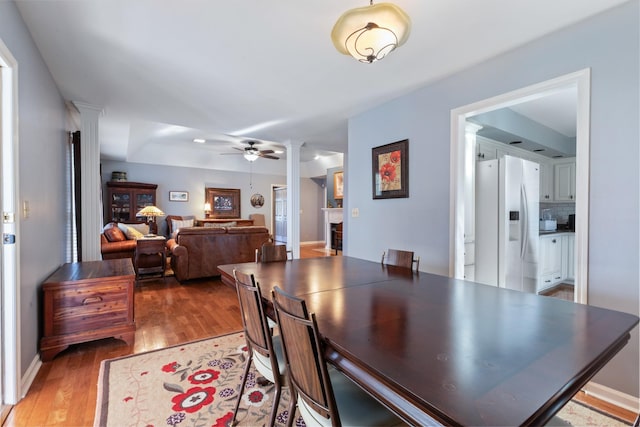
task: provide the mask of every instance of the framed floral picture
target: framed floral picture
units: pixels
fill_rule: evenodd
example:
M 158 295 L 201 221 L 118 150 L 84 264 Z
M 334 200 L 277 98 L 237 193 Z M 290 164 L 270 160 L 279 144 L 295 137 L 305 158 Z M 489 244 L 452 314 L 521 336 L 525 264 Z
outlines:
M 373 199 L 401 198 L 405 198 L 409 197 L 409 188 L 408 139 L 372 148 L 372 179 Z

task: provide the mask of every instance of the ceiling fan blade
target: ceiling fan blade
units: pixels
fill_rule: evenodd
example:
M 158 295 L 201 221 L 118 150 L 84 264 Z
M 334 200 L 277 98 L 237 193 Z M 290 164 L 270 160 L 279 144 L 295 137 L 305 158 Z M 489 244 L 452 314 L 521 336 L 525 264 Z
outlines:
M 243 155 L 243 153 L 218 153 L 221 155 Z
M 273 159 L 277 160 L 280 158 L 278 157 L 266 154 L 259 154 L 259 157 L 269 159 Z
M 263 154 L 271 154 L 276 153 L 272 150 L 268 149 L 269 150 L 260 150 L 260 153 Z

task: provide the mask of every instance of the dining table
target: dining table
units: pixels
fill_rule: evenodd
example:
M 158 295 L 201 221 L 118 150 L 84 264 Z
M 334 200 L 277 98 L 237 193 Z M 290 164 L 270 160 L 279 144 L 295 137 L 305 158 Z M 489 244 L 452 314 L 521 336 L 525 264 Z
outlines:
M 266 263 L 254 262 L 218 266 L 223 283 L 235 288 L 234 269 L 253 275 L 260 286 L 267 313 L 273 313 L 271 292 L 276 286 L 290 294 L 305 300 L 310 312 L 315 313 L 324 345 L 326 360 L 410 425 L 516 426 L 545 424 L 599 371 L 626 345 L 639 320 L 636 315 L 544 296 L 496 287 L 346 256 L 333 256 Z

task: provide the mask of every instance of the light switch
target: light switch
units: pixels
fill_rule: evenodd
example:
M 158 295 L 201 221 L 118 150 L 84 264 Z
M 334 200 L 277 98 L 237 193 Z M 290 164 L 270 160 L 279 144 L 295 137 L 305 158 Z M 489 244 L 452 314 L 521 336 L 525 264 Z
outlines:
M 351 214 L 353 218 L 358 217 L 359 217 L 359 209 L 357 208 L 352 208 Z

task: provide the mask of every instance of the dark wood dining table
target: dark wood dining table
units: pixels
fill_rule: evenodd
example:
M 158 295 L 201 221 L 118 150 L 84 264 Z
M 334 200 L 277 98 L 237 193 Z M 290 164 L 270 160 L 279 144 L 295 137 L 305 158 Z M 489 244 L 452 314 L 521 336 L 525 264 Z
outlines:
M 275 286 L 306 300 L 309 310 L 316 313 L 320 332 L 325 342 L 327 360 L 411 425 L 423 425 L 513 426 L 545 424 L 629 341 L 631 331 L 638 323 L 638 317 L 630 314 L 421 272 L 417 272 L 346 256 L 290 260 L 285 262 L 229 264 L 218 267 L 224 283 L 234 287 L 233 269 L 252 274 L 260 285 L 267 308 L 271 307 L 271 291 Z

